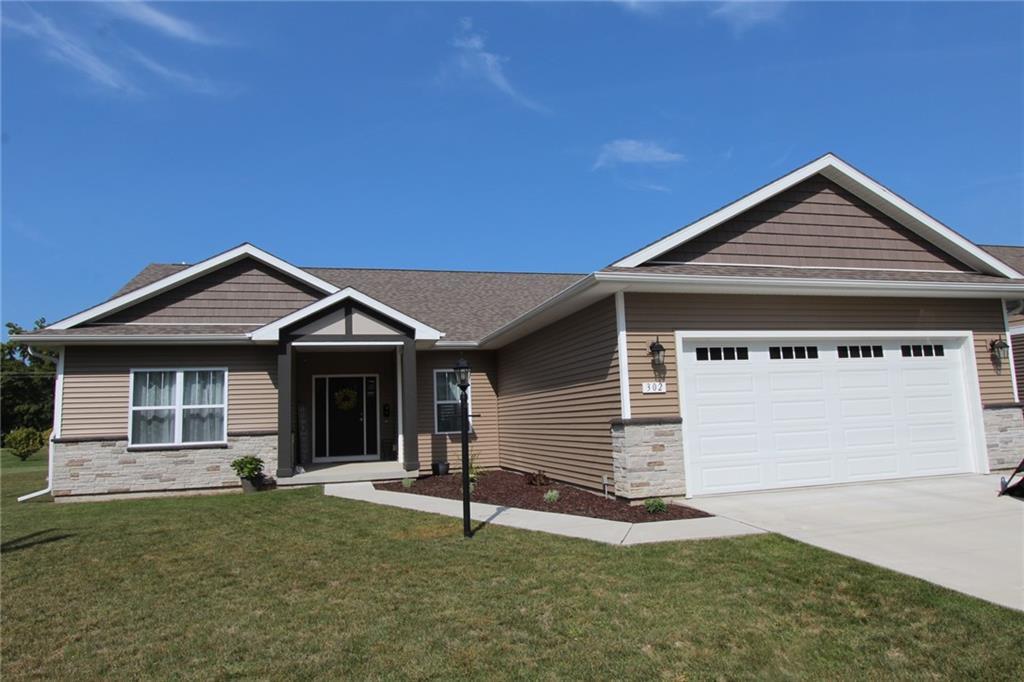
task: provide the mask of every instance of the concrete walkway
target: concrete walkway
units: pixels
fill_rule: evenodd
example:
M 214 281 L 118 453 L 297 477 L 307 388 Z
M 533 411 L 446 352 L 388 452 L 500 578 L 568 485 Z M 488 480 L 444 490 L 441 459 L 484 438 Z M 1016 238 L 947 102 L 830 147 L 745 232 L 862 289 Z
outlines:
M 753 534 L 765 532 L 747 524 L 720 517 L 640 523 L 636 524 L 577 516 L 504 507 L 480 503 L 471 503 L 471 518 L 479 522 L 590 540 L 615 545 L 631 545 L 660 542 L 718 538 Z M 324 485 L 324 491 L 327 495 L 461 518 L 462 501 L 415 494 L 376 490 L 371 483 L 343 483 Z
M 1024 609 L 1024 501 L 1008 497 L 996 498 L 999 476 L 971 475 L 756 493 L 735 494 L 692 499 L 688 504 L 705 511 L 900 572 L 1015 609 Z

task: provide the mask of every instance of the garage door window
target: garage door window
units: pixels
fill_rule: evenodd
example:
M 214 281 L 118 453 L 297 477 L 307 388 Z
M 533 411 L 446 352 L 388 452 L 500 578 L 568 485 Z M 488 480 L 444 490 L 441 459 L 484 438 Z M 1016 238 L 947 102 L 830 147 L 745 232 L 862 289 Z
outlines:
M 817 346 L 774 346 L 769 348 L 769 356 L 771 360 L 818 359 L 818 350 Z
M 696 359 L 699 361 L 725 361 L 748 360 L 748 347 L 699 347 L 694 350 L 696 350 Z
M 944 349 L 942 344 L 926 344 L 922 345 L 901 345 L 901 353 L 903 357 L 925 357 L 944 356 Z
M 849 345 L 851 346 L 838 346 L 837 351 L 838 357 L 842 359 L 853 358 L 882 358 L 884 355 L 882 346 L 862 345 L 864 346 Z

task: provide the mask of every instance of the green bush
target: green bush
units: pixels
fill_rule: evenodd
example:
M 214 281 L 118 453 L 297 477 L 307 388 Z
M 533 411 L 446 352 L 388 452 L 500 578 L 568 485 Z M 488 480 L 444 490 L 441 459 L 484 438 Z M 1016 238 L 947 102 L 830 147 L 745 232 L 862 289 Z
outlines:
M 543 498 L 546 503 L 553 504 L 557 502 L 560 496 L 559 490 L 552 489 L 545 492 Z
M 408 489 L 412 488 L 414 483 L 415 483 L 415 479 L 411 478 L 405 478 L 401 481 L 403 488 Z
M 262 478 L 264 464 L 262 459 L 254 456 L 246 456 L 233 460 L 230 465 L 235 472 L 240 478 L 254 481 Z
M 43 432 L 29 427 L 20 427 L 9 432 L 4 439 L 4 446 L 10 450 L 15 456 L 24 461 L 34 454 L 40 449 L 46 445 L 47 437 Z
M 663 513 L 667 511 L 667 504 L 662 498 L 651 498 L 644 501 L 644 505 L 647 512 L 651 514 Z

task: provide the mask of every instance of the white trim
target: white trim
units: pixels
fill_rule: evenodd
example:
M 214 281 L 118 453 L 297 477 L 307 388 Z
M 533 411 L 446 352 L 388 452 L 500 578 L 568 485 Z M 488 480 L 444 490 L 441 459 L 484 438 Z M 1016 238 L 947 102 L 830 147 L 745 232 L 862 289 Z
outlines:
M 684 339 L 763 339 L 782 338 L 803 339 L 807 338 L 824 339 L 848 338 L 853 339 L 881 339 L 902 338 L 927 339 L 937 338 L 954 339 L 960 342 L 961 369 L 965 388 L 963 395 L 971 450 L 969 459 L 973 471 L 977 473 L 988 473 L 989 469 L 979 380 L 975 352 L 975 339 L 972 331 L 956 330 L 903 331 L 881 330 L 766 330 L 744 331 L 718 330 L 676 330 L 674 334 L 676 346 L 676 363 L 679 415 L 682 419 L 684 471 L 685 480 L 693 481 L 693 465 L 690 460 L 692 438 L 684 412 Z M 686 498 L 693 497 L 692 488 L 687 486 Z
M 210 367 L 206 366 L 190 367 L 146 367 L 129 369 L 128 418 L 128 447 L 132 449 L 157 449 L 168 446 L 188 445 L 186 446 L 227 445 L 228 439 L 229 371 L 227 367 Z M 175 373 L 174 404 L 157 406 L 133 406 L 135 374 L 141 372 L 171 372 Z M 174 412 L 174 440 L 170 442 L 150 443 L 138 444 L 133 442 L 133 415 L 135 411 L 153 411 L 156 410 L 170 410 Z M 183 405 L 184 372 L 200 372 L 198 371 L 222 372 L 224 377 L 223 396 L 223 404 Z M 214 441 L 190 441 L 186 442 L 182 441 L 184 414 L 185 409 L 222 409 L 224 413 L 222 439 Z
M 10 340 L 39 347 L 77 343 L 84 345 L 139 345 L 156 344 L 165 345 L 169 343 L 186 345 L 235 344 L 247 344 L 251 341 L 247 335 L 200 335 L 96 335 L 74 334 L 60 335 L 52 334 L 50 335 L 10 335 Z
M 1016 280 L 1005 280 L 1005 284 L 962 282 L 934 282 L 895 280 L 853 280 L 814 278 L 699 275 L 660 273 L 647 273 L 639 270 L 634 272 L 598 272 L 593 274 L 598 282 L 614 283 L 639 292 L 644 287 L 658 288 L 689 293 L 722 293 L 777 294 L 783 292 L 798 295 L 916 296 L 977 298 L 1015 296 L 1024 295 L 1024 285 Z
M 391 307 L 351 287 L 347 287 L 324 298 L 251 332 L 248 336 L 255 342 L 273 342 L 278 340 L 281 329 L 345 300 L 349 299 L 361 304 L 412 329 L 416 340 L 438 340 L 443 336 L 442 332 Z
M 296 341 L 291 344 L 294 347 L 365 347 L 369 346 L 374 347 L 400 347 L 404 345 L 404 341 L 300 341 Z
M 618 373 L 621 409 L 621 419 L 631 419 L 630 387 L 628 361 L 628 341 L 625 314 L 624 293 L 618 290 L 614 295 L 617 341 L 618 363 Z
M 880 268 L 871 268 L 840 266 L 822 266 L 788 265 L 769 263 L 714 262 L 698 261 L 671 261 L 651 260 L 649 264 L 654 265 L 718 266 L 761 268 L 775 268 L 805 270 L 824 270 L 884 272 L 936 273 L 941 274 L 977 274 L 975 273 L 963 273 L 957 270 L 941 269 Z
M 343 374 L 311 374 L 312 421 L 311 448 L 311 459 L 314 463 L 331 462 L 383 461 L 381 434 L 381 384 L 380 375 L 375 373 L 347 373 Z M 363 455 L 328 455 L 321 457 L 316 456 L 316 382 L 318 378 L 326 379 L 325 390 L 329 390 L 329 378 L 362 378 L 362 397 Z M 367 410 L 366 399 L 367 390 L 366 383 L 367 378 L 375 378 L 377 395 L 376 402 L 376 454 L 368 453 L 366 423 Z M 325 423 L 325 451 L 329 449 L 330 443 L 330 420 Z M 325 403 L 325 415 L 329 404 Z M 324 400 L 327 401 L 328 396 L 324 395 Z
M 56 369 L 53 420 L 51 435 L 48 441 L 48 456 L 47 483 L 45 488 L 18 497 L 17 502 L 22 502 L 50 493 L 53 485 L 55 445 L 54 439 L 60 437 L 61 430 L 65 356 L 65 348 L 59 348 Z
M 403 411 L 404 407 L 403 402 L 403 360 L 402 356 L 403 352 L 402 348 L 395 348 L 396 362 L 396 369 L 397 409 L 396 440 L 397 460 L 399 464 L 404 463 L 404 430 Z
M 1008 346 L 1008 357 L 1007 364 L 1009 365 L 1013 395 L 1013 401 L 1016 402 L 1020 400 L 1020 394 L 1018 388 L 1018 380 L 1016 372 L 1016 364 L 1012 336 L 1010 332 L 1009 320 L 1005 300 L 1000 305 L 1002 312 L 1004 329 L 1006 336 L 1005 341 Z
M 67 329 L 91 320 L 120 310 L 227 265 L 245 258 L 253 258 L 318 290 L 331 295 L 339 288 L 249 243 L 244 243 L 229 250 L 200 262 L 150 284 L 47 326 L 52 329 Z
M 1017 326 L 1009 327 L 1007 332 L 1011 335 L 1019 335 L 1024 334 L 1024 325 L 1019 325 Z
M 239 326 L 250 327 L 255 325 L 251 322 L 240 323 L 224 322 L 174 322 L 170 325 L 188 327 L 199 326 Z M 150 322 L 106 322 L 98 321 L 91 324 L 94 326 L 125 326 L 132 327 L 139 326 L 143 327 L 148 326 L 168 326 L 168 322 L 158 322 L 154 323 Z
M 437 374 L 443 372 L 450 373 L 454 373 L 454 368 L 435 368 L 433 371 L 432 401 L 433 407 L 433 420 L 432 431 L 434 435 L 447 435 L 460 434 L 462 430 L 456 431 L 437 431 L 438 424 L 437 419 L 438 413 L 437 408 L 438 404 L 437 393 Z M 472 380 L 466 390 L 468 419 L 469 421 L 468 430 L 472 433 Z M 454 402 L 459 405 L 461 410 L 461 397 Z M 453 401 L 441 401 L 445 404 L 449 404 Z
M 833 154 L 828 153 L 730 204 L 663 238 L 617 261 L 614 265 L 618 267 L 635 267 L 669 251 L 789 188 L 819 173 L 860 197 L 922 237 L 979 271 L 1011 278 L 1021 278 L 1023 275 L 886 188 Z

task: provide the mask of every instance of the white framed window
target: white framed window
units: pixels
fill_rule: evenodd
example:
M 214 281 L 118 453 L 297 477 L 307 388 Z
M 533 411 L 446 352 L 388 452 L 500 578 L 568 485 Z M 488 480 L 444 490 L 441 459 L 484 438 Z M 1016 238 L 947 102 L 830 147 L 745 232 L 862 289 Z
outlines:
M 454 434 L 461 433 L 460 392 L 454 370 L 448 369 L 434 369 L 434 434 Z M 471 413 L 472 393 L 472 387 L 468 387 L 467 392 L 467 407 Z M 472 419 L 470 418 L 470 429 L 472 429 Z
M 223 368 L 188 368 L 184 369 L 132 369 L 130 377 L 129 445 L 134 446 L 150 446 L 184 444 L 217 444 L 227 442 L 227 370 Z

